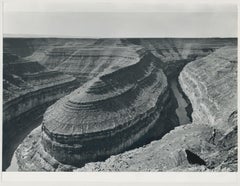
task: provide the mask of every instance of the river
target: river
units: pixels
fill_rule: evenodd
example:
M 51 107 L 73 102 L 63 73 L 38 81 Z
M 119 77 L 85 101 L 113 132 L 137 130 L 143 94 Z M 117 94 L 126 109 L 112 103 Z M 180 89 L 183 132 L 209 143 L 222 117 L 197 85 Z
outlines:
M 172 79 L 170 82 L 170 86 L 173 91 L 175 97 L 178 103 L 178 106 L 176 110 L 176 113 L 179 119 L 179 124 L 182 125 L 186 124 L 191 123 L 190 118 L 189 118 L 187 113 L 186 108 L 188 105 L 181 92 L 179 91 L 178 86 L 178 80 L 176 79 Z

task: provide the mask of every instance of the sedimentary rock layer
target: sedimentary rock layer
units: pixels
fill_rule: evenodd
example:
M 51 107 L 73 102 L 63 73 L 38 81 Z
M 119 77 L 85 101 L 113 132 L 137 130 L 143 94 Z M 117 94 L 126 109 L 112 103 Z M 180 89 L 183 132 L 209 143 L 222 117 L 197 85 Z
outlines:
M 76 87 L 77 83 L 74 77 L 62 73 L 57 71 L 50 71 L 48 70 L 37 62 L 28 61 L 18 57 L 17 61 L 10 58 L 8 62 L 4 57 L 4 62 L 3 69 L 4 67 L 3 76 L 3 102 L 4 100 L 3 109 L 3 123 L 8 122 L 12 119 L 17 117 L 35 107 L 42 104 L 58 99 L 62 96 L 71 91 Z
M 45 108 L 61 97 L 71 92 L 78 86 L 78 82 L 76 80 L 73 76 L 67 75 L 57 71 L 49 70 L 36 61 L 30 61 L 23 58 L 13 53 L 8 52 L 7 53 L 5 49 L 3 56 L 3 160 L 5 161 L 3 165 L 3 169 L 5 169 L 4 165 L 8 165 L 9 162 L 5 164 L 7 157 L 12 148 L 16 144 L 12 144 L 10 148 L 8 143 L 12 143 L 13 139 L 18 139 L 17 134 L 21 136 L 21 130 L 25 130 L 32 127 L 28 122 L 21 122 L 27 119 L 33 119 L 32 115 L 39 113 L 39 111 Z M 26 50 L 23 47 L 22 50 Z M 21 50 L 20 48 L 17 50 Z
M 183 91 L 187 94 L 191 102 L 194 111 L 192 115 L 194 124 L 195 123 L 199 122 L 208 124 L 220 129 L 225 129 L 230 126 L 226 125 L 229 115 L 233 113 L 236 109 L 237 97 L 237 55 L 236 57 L 237 51 L 236 47 L 224 47 L 209 55 L 201 59 L 197 60 L 186 66 L 182 72 L 179 77 Z
M 219 39 L 211 38 L 203 39 L 205 38 L 200 39 L 192 38 L 173 38 L 175 39 L 169 38 L 150 38 L 152 39 L 145 38 L 147 39 L 126 39 L 126 42 L 134 43 L 135 44 L 143 47 L 147 50 L 152 52 L 155 56 L 159 58 L 162 62 L 167 63 L 184 59 L 191 58 L 195 57 L 200 58 L 215 51 L 217 49 L 221 47 L 228 46 L 235 46 L 236 44 L 236 39 Z

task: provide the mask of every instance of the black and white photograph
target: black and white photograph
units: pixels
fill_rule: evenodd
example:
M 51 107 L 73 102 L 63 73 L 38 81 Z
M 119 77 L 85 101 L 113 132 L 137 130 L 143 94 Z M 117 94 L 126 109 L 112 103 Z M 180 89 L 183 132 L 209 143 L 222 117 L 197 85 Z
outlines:
M 153 12 L 148 12 L 148 7 L 135 11 L 121 12 L 121 6 L 117 12 L 100 10 L 93 12 L 81 8 L 77 3 L 49 4 L 45 2 L 44 6 L 32 3 L 20 6 L 12 1 L 5 1 L 3 8 L 3 35 L 2 94 L 3 98 L 2 121 L 2 172 L 234 172 L 238 172 L 237 87 L 238 46 L 237 35 L 237 5 L 232 4 L 210 5 L 157 5 Z

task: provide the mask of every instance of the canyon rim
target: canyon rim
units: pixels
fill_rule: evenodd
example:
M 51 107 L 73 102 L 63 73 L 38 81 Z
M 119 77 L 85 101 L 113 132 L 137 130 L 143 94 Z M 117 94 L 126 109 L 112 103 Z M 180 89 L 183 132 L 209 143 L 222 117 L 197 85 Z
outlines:
M 236 172 L 238 163 L 237 152 L 238 148 L 237 141 L 237 38 L 102 38 L 98 39 L 60 38 L 9 38 L 5 37 L 3 41 L 3 159 L 2 171 L 9 171 L 152 171 L 181 171 Z

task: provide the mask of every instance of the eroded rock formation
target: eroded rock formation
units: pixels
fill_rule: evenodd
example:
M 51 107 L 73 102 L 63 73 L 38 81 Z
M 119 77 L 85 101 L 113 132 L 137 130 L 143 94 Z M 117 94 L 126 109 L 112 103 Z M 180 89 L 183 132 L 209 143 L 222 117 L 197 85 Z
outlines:
M 197 60 L 186 66 L 180 75 L 179 78 L 180 83 L 183 90 L 188 96 L 190 100 L 195 111 L 192 115 L 194 123 L 198 122 L 205 123 L 211 125 L 215 125 L 215 127 L 222 130 L 229 127 L 227 124 L 228 117 L 236 110 L 237 96 L 237 90 L 237 48 L 224 47 L 213 53 L 204 58 Z
M 76 77 L 78 81 L 87 82 L 82 86 L 58 101 L 48 109 L 44 115 L 42 126 L 32 131 L 18 148 L 15 154 L 18 160 L 19 170 L 30 171 L 170 171 L 187 170 L 191 171 L 216 170 L 236 170 L 236 142 L 229 142 L 236 139 L 236 104 L 236 53 L 235 40 L 221 39 L 202 39 L 198 40 L 190 39 L 139 39 L 101 39 L 84 42 L 64 42 L 61 47 L 50 47 L 47 52 L 37 51 L 25 59 L 32 61 L 41 55 L 41 59 L 39 63 L 64 74 L 70 74 Z M 184 69 L 179 78 L 182 90 L 186 94 L 193 105 L 193 124 L 177 127 L 167 134 L 165 134 L 176 126 L 177 122 L 175 111 L 176 107 L 168 82 L 176 78 L 186 63 L 190 63 Z M 165 135 L 163 138 L 141 147 L 140 146 Z M 219 85 L 223 91 L 214 92 L 214 87 Z M 220 72 L 223 76 L 215 81 Z M 227 166 L 228 160 L 232 161 L 231 166 Z M 226 127 L 225 122 L 229 123 L 232 127 Z M 92 161 L 103 161 L 105 162 L 87 163 Z M 234 80 L 227 86 L 226 81 Z M 228 104 L 225 111 L 222 105 Z M 216 151 L 220 154 L 220 158 L 214 152 Z M 202 92 L 202 86 L 207 88 Z M 135 147 L 140 147 L 133 150 L 128 150 Z M 76 169 L 86 164 L 82 169 Z M 227 103 L 226 99 L 232 100 Z M 199 90 L 194 94 L 195 89 Z M 220 60 L 220 65 L 216 62 Z M 212 110 L 208 114 L 208 109 Z
M 27 117 L 32 118 L 31 116 L 37 113 L 41 110 L 45 108 L 61 97 L 69 93 L 75 89 L 78 85 L 78 83 L 74 77 L 57 71 L 49 70 L 37 62 L 28 61 L 14 54 L 10 53 L 4 53 L 3 76 L 3 147 L 3 151 L 7 153 L 9 144 L 16 136 L 21 129 L 28 127 L 26 123 L 23 120 Z M 4 152 L 4 158 L 6 157 Z

